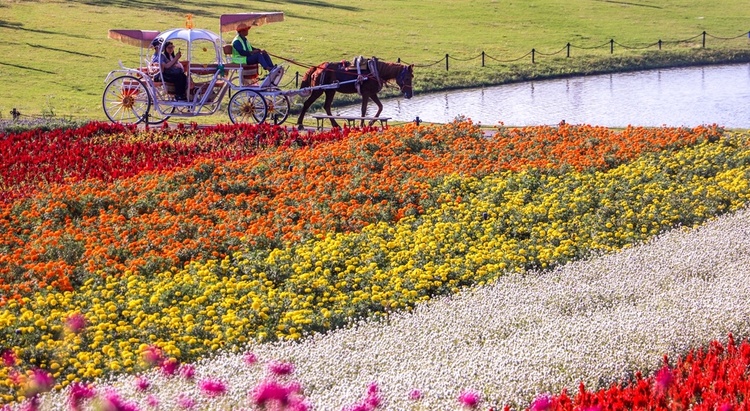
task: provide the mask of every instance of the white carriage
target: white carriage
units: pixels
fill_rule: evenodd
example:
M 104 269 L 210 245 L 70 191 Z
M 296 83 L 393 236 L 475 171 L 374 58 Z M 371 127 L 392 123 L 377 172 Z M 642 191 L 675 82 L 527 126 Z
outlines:
M 110 121 L 127 124 L 136 124 L 140 123 L 159 124 L 171 117 L 191 117 L 211 115 L 219 110 L 225 97 L 230 96 L 227 108 L 231 123 L 261 123 L 267 121 L 280 124 L 288 118 L 290 107 L 289 95 L 304 94 L 306 90 L 292 90 L 282 91 L 279 87 L 285 69 L 280 65 L 267 73 L 263 78 L 259 78 L 258 65 L 237 64 L 231 62 L 232 46 L 224 42 L 222 36 L 208 30 L 193 28 L 192 17 L 188 16 L 184 28 L 177 28 L 164 31 L 114 29 L 109 31 L 109 37 L 140 48 L 139 65 L 135 67 L 126 67 L 120 62 L 120 68 L 109 73 L 105 81 L 106 85 L 102 100 L 104 112 Z M 155 53 L 162 53 L 161 47 L 168 41 L 183 50 L 186 58 L 180 62 L 187 77 L 186 100 L 176 100 L 174 93 L 174 85 L 162 79 L 159 63 L 152 63 L 153 52 L 150 48 L 154 39 L 161 39 L 161 44 Z M 234 32 L 239 24 L 257 26 L 272 22 L 283 21 L 283 13 L 279 12 L 226 14 L 220 17 L 220 33 Z

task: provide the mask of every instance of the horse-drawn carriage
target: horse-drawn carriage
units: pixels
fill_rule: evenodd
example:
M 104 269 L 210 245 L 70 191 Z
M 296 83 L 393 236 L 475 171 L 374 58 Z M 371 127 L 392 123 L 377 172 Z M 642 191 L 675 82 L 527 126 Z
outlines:
M 342 87 L 357 84 L 356 91 L 363 95 L 363 117 L 366 110 L 367 95 L 365 91 L 373 87 L 358 86 L 372 75 L 349 72 L 354 77 L 340 82 L 340 75 L 319 76 L 314 75 L 330 69 L 324 64 L 311 68 L 299 89 L 283 90 L 279 87 L 284 74 L 284 67 L 278 66 L 268 72 L 263 78 L 259 78 L 258 65 L 232 63 L 232 44 L 226 44 L 222 37 L 223 33 L 235 31 L 239 25 L 255 26 L 283 20 L 283 12 L 258 13 L 225 14 L 220 17 L 220 35 L 208 30 L 195 28 L 189 15 L 185 27 L 163 31 L 114 29 L 109 31 L 109 37 L 140 48 L 139 65 L 135 67 L 126 67 L 120 62 L 120 68 L 109 73 L 102 100 L 104 112 L 110 121 L 128 124 L 148 123 L 157 125 L 171 117 L 195 117 L 215 114 L 221 107 L 223 99 L 230 95 L 227 111 L 232 123 L 261 123 L 267 121 L 280 124 L 286 120 L 291 110 L 290 96 L 309 95 L 298 120 L 300 127 L 306 110 L 315 99 L 326 92 L 326 110 L 330 116 L 330 101 L 338 88 L 342 92 L 351 92 Z M 149 47 L 156 44 L 155 53 L 161 53 L 168 42 L 186 50 L 186 59 L 180 61 L 187 78 L 186 99 L 176 99 L 174 85 L 162 78 L 161 65 L 153 62 Z M 398 74 L 377 77 L 378 85 L 394 78 L 407 96 L 411 97 L 412 67 L 399 64 Z M 379 105 L 378 116 L 383 107 L 374 95 L 373 100 Z M 394 71 L 382 66 L 387 73 Z M 398 63 L 382 63 L 392 65 Z

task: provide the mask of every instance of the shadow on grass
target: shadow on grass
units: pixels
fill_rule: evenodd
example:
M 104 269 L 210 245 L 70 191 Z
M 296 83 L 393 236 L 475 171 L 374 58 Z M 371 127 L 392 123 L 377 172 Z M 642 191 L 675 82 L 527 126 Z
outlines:
M 88 36 L 78 35 L 66 33 L 44 30 L 25 28 L 22 23 L 12 22 L 0 20 L 0 28 L 4 28 L 14 30 L 18 30 L 46 35 L 61 35 L 69 37 L 86 39 L 89 38 Z
M 25 70 L 39 72 L 49 74 L 57 74 L 57 73 L 31 67 L 16 64 L 1 62 L 0 60 L 0 65 L 6 66 L 13 67 Z
M 101 59 L 104 58 L 103 56 L 84 53 L 73 51 L 63 49 L 48 47 L 43 45 L 37 44 L 26 43 L 27 45 L 36 49 L 43 49 L 47 50 L 67 53 L 87 57 L 97 58 Z
M 169 2 L 149 0 L 73 0 L 69 2 L 102 7 L 115 7 L 140 10 L 149 9 L 159 13 L 167 12 L 168 13 L 191 14 L 195 16 L 206 17 L 217 17 L 220 15 L 206 9 L 217 9 L 217 3 L 208 1 L 193 1 Z M 334 8 L 347 11 L 358 11 L 362 8 L 351 6 L 334 5 L 325 1 L 313 0 L 304 0 L 294 2 L 298 5 L 328 9 Z M 249 10 L 246 3 L 237 2 L 233 3 L 224 4 L 221 8 L 228 12 L 232 11 L 241 12 L 270 11 L 270 9 L 264 10 Z M 284 1 L 269 1 L 267 0 L 262 2 L 278 9 L 288 2 Z

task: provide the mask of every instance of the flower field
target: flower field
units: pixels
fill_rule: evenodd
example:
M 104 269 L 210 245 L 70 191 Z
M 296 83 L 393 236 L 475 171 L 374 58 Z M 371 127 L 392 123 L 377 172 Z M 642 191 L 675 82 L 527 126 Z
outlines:
M 4 364 L 0 369 L 0 400 L 43 409 L 268 409 L 275 400 L 292 409 L 453 409 L 457 408 L 618 409 L 617 403 L 664 409 L 746 407 L 749 347 L 741 338 L 750 335 L 746 283 L 748 215 L 742 210 L 750 195 L 750 135 L 712 127 L 609 130 L 585 125 L 499 129 L 490 138 L 468 121 L 438 126 L 413 126 L 301 134 L 271 125 L 141 130 L 96 123 L 74 130 L 0 134 L 0 343 Z

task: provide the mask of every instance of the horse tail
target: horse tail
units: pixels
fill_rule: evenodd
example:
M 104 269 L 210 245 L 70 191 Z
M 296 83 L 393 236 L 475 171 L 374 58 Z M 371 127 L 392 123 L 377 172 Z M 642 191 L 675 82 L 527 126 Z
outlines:
M 303 76 L 300 85 L 301 88 L 311 87 L 313 82 L 313 75 L 318 68 L 318 66 L 314 66 L 309 68 L 305 74 Z

